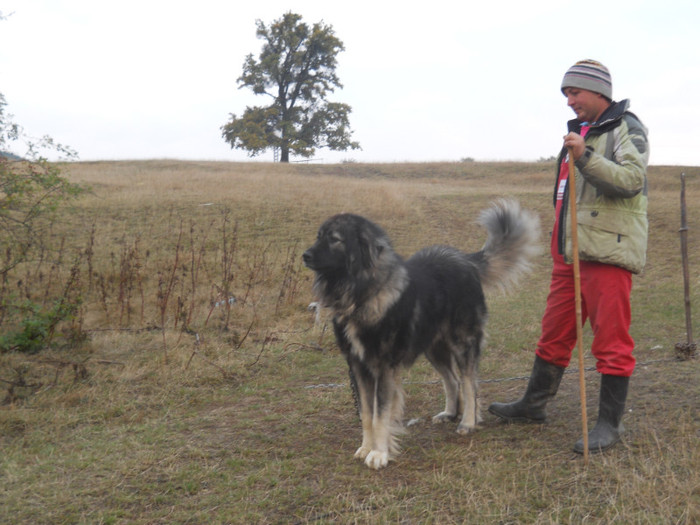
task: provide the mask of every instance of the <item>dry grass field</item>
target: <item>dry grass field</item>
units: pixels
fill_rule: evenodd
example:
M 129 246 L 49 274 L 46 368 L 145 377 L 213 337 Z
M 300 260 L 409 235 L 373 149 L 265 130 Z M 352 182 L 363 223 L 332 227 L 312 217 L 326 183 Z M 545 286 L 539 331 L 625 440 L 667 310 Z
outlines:
M 638 366 L 631 382 L 623 442 L 604 455 L 591 456 L 587 465 L 570 449 L 581 433 L 578 374 L 573 366 L 549 409 L 550 421 L 544 425 L 503 425 L 486 412 L 480 429 L 465 438 L 450 425 L 433 426 L 429 419 L 443 407 L 442 384 L 424 359 L 405 374 L 407 430 L 398 459 L 382 471 L 371 471 L 352 457 L 362 437 L 343 363 L 324 317 L 318 325 L 310 311 L 312 274 L 300 262 L 325 217 L 344 210 L 366 215 L 386 228 L 398 253 L 407 256 L 426 244 L 447 243 L 471 252 L 480 249 L 485 233 L 474 224 L 479 211 L 495 198 L 510 195 L 540 215 L 545 245 L 552 217 L 551 190 L 554 175 L 552 163 L 290 164 L 155 161 L 81 162 L 64 166 L 70 180 L 90 187 L 52 226 L 53 250 L 14 270 L 2 290 L 40 303 L 61 294 L 81 299 L 79 312 L 71 322 L 57 328 L 52 346 L 37 353 L 0 352 L 0 524 L 188 523 L 382 523 L 421 524 L 480 523 L 699 523 L 700 515 L 700 359 L 677 360 L 674 346 L 686 340 L 679 233 L 679 173 L 687 173 L 691 288 L 695 319 L 700 308 L 700 199 L 700 168 L 650 167 L 650 238 L 647 269 L 633 280 L 633 328 Z M 482 405 L 517 398 L 526 387 L 549 280 L 549 259 L 545 249 L 529 278 L 511 295 L 489 295 L 489 336 L 480 369 Z M 586 371 L 589 425 L 597 415 L 598 374 Z

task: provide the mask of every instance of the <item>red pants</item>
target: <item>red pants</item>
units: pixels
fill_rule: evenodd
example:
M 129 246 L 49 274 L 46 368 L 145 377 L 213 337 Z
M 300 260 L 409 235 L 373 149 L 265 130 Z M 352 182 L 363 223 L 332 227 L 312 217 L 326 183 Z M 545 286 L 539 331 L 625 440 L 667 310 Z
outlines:
M 619 267 L 599 263 L 580 261 L 582 317 L 582 324 L 589 320 L 594 335 L 591 351 L 597 360 L 597 370 L 603 374 L 628 377 L 632 375 L 636 359 L 632 356 L 634 342 L 629 333 L 631 318 L 630 296 L 632 283 L 631 273 Z M 568 367 L 577 340 L 574 289 L 573 266 L 555 261 L 546 308 L 542 321 L 542 331 L 536 354 L 544 360 L 559 367 Z

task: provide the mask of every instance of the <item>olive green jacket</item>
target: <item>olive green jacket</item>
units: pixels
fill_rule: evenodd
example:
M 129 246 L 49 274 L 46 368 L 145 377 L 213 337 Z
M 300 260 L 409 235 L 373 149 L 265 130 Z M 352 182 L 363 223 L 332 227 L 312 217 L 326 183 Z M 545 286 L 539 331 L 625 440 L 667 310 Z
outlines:
M 622 267 L 634 273 L 640 273 L 645 266 L 648 231 L 647 208 L 647 168 L 649 153 L 646 129 L 634 114 L 628 111 L 629 101 L 623 100 L 610 106 L 603 114 L 599 122 L 592 125 L 585 137 L 586 151 L 576 163 L 577 227 L 580 260 L 601 262 Z M 558 248 L 568 263 L 572 261 L 573 248 L 568 207 L 568 183 L 561 209 Z M 569 123 L 569 131 L 580 133 L 581 124 L 577 119 Z M 560 155 L 557 170 L 565 159 L 567 150 L 563 149 Z

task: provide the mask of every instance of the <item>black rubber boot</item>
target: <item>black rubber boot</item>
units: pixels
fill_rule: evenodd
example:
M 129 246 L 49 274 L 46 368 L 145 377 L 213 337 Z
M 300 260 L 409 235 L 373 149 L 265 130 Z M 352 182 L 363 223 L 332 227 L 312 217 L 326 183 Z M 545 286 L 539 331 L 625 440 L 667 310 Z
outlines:
M 511 403 L 493 403 L 488 407 L 489 412 L 509 422 L 544 422 L 546 418 L 545 407 L 549 400 L 554 397 L 559 387 L 565 368 L 553 365 L 536 356 L 532 371 L 525 394 L 522 399 Z
M 629 377 L 624 377 L 608 375 L 602 375 L 601 379 L 599 409 L 598 419 L 594 429 L 588 433 L 588 447 L 589 453 L 593 454 L 605 451 L 620 441 L 620 435 L 625 431 L 621 421 L 624 412 L 629 382 Z M 584 450 L 583 438 L 574 444 L 574 452 L 583 454 Z

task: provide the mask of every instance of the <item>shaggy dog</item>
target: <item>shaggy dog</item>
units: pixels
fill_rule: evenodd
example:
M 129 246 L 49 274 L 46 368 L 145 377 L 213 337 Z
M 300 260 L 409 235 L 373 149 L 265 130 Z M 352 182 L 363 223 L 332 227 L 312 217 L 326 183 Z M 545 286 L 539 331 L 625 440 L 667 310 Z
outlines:
M 442 377 L 446 400 L 444 411 L 432 417 L 435 423 L 461 419 L 456 432 L 466 434 L 475 428 L 479 419 L 477 396 L 477 370 L 487 316 L 483 287 L 509 288 L 524 273 L 529 271 L 532 258 L 538 252 L 539 221 L 536 215 L 521 209 L 516 201 L 502 200 L 494 203 L 480 214 L 479 223 L 486 228 L 488 235 L 482 250 L 468 254 L 449 246 L 433 246 L 421 250 L 405 261 L 393 249 L 387 234 L 371 220 L 353 214 L 339 214 L 327 219 L 319 229 L 317 240 L 303 255 L 304 264 L 316 273 L 313 289 L 321 305 L 330 310 L 338 344 L 349 365 L 354 390 L 357 394 L 362 425 L 362 444 L 354 455 L 372 469 L 384 468 L 398 451 L 397 435 L 401 433 L 404 399 L 400 376 L 402 368 L 408 367 L 423 353 Z

